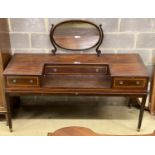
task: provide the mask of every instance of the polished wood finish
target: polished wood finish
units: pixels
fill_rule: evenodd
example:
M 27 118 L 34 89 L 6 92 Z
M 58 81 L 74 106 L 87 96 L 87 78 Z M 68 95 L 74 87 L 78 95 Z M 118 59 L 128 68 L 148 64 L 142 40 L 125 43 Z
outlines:
M 8 87 L 16 87 L 14 86 L 21 87 L 32 87 L 39 86 L 39 77 L 33 76 L 8 76 L 6 79 L 6 83 Z
M 148 76 L 147 70 L 138 54 L 102 54 L 98 57 L 97 55 L 93 54 L 79 54 L 55 55 L 57 56 L 46 54 L 15 54 L 12 58 L 7 67 L 3 73 L 5 77 L 5 91 L 8 96 L 16 96 L 32 94 L 37 95 L 71 95 L 75 96 L 80 95 L 86 95 L 119 96 L 126 96 L 136 98 L 140 97 L 142 99 L 137 130 L 139 131 L 141 127 L 144 109 L 147 94 Z M 12 128 L 12 124 L 10 120 L 9 121 L 10 130 Z
M 143 89 L 147 87 L 147 82 L 145 78 L 142 78 L 128 77 L 123 78 L 125 77 L 122 78 L 122 77 L 117 78 L 117 76 L 114 80 L 113 87 L 116 88 L 125 88 L 125 86 L 128 90 L 129 89 L 133 87 L 135 88 L 136 87 L 138 89 Z
M 55 56 L 57 49 L 56 45 L 57 46 L 64 49 L 74 51 L 82 51 L 90 49 L 94 47 L 96 47 L 96 51 L 98 56 L 102 53 L 101 52 L 99 49 L 100 46 L 103 40 L 104 34 L 103 36 L 103 31 L 101 25 L 97 26 L 97 25 L 93 23 L 88 21 L 78 20 L 68 20 L 70 21 L 65 21 L 57 24 L 56 26 L 52 25 L 50 32 L 50 39 L 52 44 L 54 48 L 52 51 Z
M 140 57 L 138 54 L 103 54 L 99 57 L 98 57 L 94 54 L 59 54 L 55 56 L 54 56 L 50 54 L 14 54 L 14 55 L 11 60 L 7 67 L 8 68 L 4 71 L 4 75 L 43 75 L 44 65 L 48 64 L 55 65 L 66 65 L 81 64 L 83 65 L 88 64 L 93 66 L 94 65 L 102 65 L 106 64 L 109 65 L 110 72 L 111 76 L 115 76 L 142 77 L 148 77 L 148 75 L 147 70 Z
M 51 136 L 155 136 L 155 130 L 153 133 L 143 134 L 128 135 L 124 135 L 108 134 L 103 134 L 97 133 L 90 129 L 85 127 L 71 126 L 72 127 L 67 127 L 61 128 L 52 133 L 53 132 L 50 132 L 46 135 Z
M 12 88 L 7 85 L 6 90 L 8 92 L 18 92 L 43 93 L 55 93 L 68 94 L 72 93 L 85 94 L 91 95 L 92 94 L 104 94 L 108 93 L 117 94 L 122 94 L 127 93 L 138 94 L 140 93 L 145 94 L 148 81 L 148 76 L 147 71 L 144 65 L 141 60 L 140 56 L 136 54 L 121 54 L 117 55 L 113 54 L 103 54 L 99 57 L 93 54 L 87 55 L 81 54 L 75 55 L 59 55 L 55 56 L 47 54 L 15 54 L 8 65 L 3 74 L 5 75 L 6 79 L 10 79 L 13 76 L 20 79 L 20 82 L 26 78 L 30 76 L 35 76 L 39 78 L 40 87 L 36 88 L 31 87 L 29 88 L 23 86 L 19 88 L 19 84 L 14 83 Z M 118 78 L 122 80 L 118 81 L 120 82 L 122 81 L 126 83 L 118 87 L 117 84 Z M 99 67 L 101 67 L 101 71 L 99 73 Z M 114 66 L 119 65 L 119 68 Z M 130 66 L 132 66 L 132 70 L 131 71 Z M 53 68 L 57 70 L 52 70 Z M 51 70 L 48 68 L 51 67 Z M 139 68 L 141 69 L 139 72 Z M 55 72 L 52 74 L 50 73 Z
M 151 99 L 150 111 L 152 115 L 155 115 L 155 68 L 153 74 L 152 86 Z
M 53 65 L 49 64 L 51 65 L 47 65 L 43 68 L 45 68 L 44 73 L 46 75 L 56 75 L 60 74 L 59 75 L 63 74 L 64 76 L 64 74 L 68 75 L 66 74 L 73 75 L 84 75 L 89 74 L 87 75 L 96 74 L 94 75 L 99 74 L 104 74 L 102 75 L 108 74 L 108 66 L 106 65 L 93 65 L 93 66 L 89 64 L 84 65 L 80 65 L 79 63 L 79 65 L 75 64 L 71 65 L 64 65 L 66 64 L 60 65 Z
M 0 18 L 0 112 L 1 114 L 5 114 L 7 119 L 7 112 L 8 112 L 7 110 L 5 97 L 4 88 L 4 84 L 3 71 L 6 66 L 8 63 L 11 57 L 10 50 L 10 45 L 9 32 L 7 19 L 3 18 Z
M 55 75 L 54 76 L 46 77 L 43 80 L 43 85 L 41 86 L 48 88 L 55 88 L 68 89 L 72 88 L 73 89 L 77 89 L 81 90 L 82 89 L 102 89 L 109 88 L 111 87 L 110 78 L 111 77 L 107 76 L 99 75 L 101 76 L 87 75 Z M 77 93 L 80 93 L 80 91 L 77 91 Z

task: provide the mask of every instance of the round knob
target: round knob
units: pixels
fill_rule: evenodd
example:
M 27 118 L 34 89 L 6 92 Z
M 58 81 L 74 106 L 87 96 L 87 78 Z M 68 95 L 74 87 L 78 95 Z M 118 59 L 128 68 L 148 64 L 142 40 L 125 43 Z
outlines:
M 96 72 L 99 72 L 99 69 L 96 69 Z
M 55 68 L 52 70 L 55 72 L 57 72 L 57 69 Z
M 136 84 L 139 85 L 140 83 L 140 81 L 136 81 Z
M 13 81 L 13 83 L 16 83 L 17 82 L 15 78 Z
M 75 91 L 75 95 L 78 95 L 80 93 L 76 92 Z
M 122 85 L 125 83 L 122 81 L 120 81 L 119 84 Z
M 28 81 L 31 83 L 33 83 L 33 80 Z

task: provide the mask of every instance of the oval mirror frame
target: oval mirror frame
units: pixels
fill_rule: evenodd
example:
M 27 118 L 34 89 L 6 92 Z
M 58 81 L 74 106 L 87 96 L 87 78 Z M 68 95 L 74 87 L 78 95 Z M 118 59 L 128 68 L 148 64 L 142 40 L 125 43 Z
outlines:
M 54 48 L 52 51 L 52 52 L 55 56 L 57 49 L 57 47 L 67 50 L 78 51 L 82 51 L 90 49 L 96 47 L 96 51 L 98 56 L 102 53 L 101 52 L 99 49 L 100 46 L 103 40 L 104 35 L 103 34 L 102 25 L 97 26 L 97 25 L 91 22 L 83 20 L 67 20 L 69 21 L 64 21 L 54 26 L 53 23 L 50 32 L 50 40 Z

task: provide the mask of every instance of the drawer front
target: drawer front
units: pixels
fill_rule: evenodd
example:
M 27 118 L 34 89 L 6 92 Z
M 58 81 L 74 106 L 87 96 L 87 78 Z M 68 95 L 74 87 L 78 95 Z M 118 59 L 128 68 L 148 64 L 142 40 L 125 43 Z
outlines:
M 39 86 L 39 77 L 31 76 L 8 76 L 7 79 L 7 86 L 15 86 L 20 87 L 18 86 L 23 87 L 26 86 L 24 87 L 35 86 Z
M 114 78 L 113 83 L 113 87 L 116 88 L 137 88 L 142 89 L 146 88 L 147 84 L 147 79 L 145 78 L 132 78 L 128 77 L 130 78 Z
M 105 74 L 107 74 L 107 66 L 98 65 L 92 66 L 94 65 L 63 65 L 65 66 L 61 65 L 56 66 L 52 65 L 46 65 L 45 67 L 44 74 L 48 75 L 53 74 L 102 74 L 100 73 Z

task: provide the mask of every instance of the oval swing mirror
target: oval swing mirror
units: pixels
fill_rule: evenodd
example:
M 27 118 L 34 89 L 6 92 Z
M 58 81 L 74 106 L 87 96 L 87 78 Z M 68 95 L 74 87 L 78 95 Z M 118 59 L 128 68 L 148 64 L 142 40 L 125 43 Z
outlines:
M 55 45 L 63 49 L 72 50 L 74 51 L 87 50 L 96 46 L 97 46 L 103 37 L 101 32 L 100 27 L 92 23 L 87 21 L 77 20 L 69 20 L 71 21 L 66 21 L 62 22 L 51 28 L 50 37 L 52 44 L 54 44 L 54 48 L 55 46 Z

